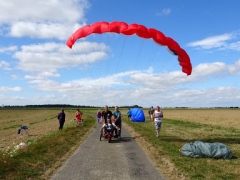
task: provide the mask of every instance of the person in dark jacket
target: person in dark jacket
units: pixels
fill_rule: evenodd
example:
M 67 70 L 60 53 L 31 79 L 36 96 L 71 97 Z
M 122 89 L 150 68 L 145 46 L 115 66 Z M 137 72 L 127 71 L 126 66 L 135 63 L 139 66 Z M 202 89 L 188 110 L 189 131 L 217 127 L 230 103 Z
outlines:
M 64 112 L 64 109 L 62 109 L 60 113 L 58 115 L 59 126 L 59 130 L 62 130 L 65 122 L 65 118 L 66 116 Z
M 102 110 L 101 118 L 101 122 L 106 124 L 107 122 L 107 118 L 108 116 L 111 117 L 112 120 L 112 115 L 113 115 L 111 111 L 109 110 L 107 105 L 105 105 L 104 110 L 103 112 Z

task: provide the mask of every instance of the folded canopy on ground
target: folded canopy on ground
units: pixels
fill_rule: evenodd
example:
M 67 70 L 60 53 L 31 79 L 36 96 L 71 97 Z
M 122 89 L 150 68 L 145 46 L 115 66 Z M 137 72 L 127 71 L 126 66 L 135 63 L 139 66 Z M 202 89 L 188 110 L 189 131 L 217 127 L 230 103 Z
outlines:
M 200 141 L 196 141 L 194 142 L 186 143 L 180 150 L 180 151 L 182 155 L 197 158 L 206 157 L 210 157 L 218 159 L 231 159 L 232 157 L 232 153 L 231 151 L 225 144 L 217 142 L 213 143 L 209 143 Z

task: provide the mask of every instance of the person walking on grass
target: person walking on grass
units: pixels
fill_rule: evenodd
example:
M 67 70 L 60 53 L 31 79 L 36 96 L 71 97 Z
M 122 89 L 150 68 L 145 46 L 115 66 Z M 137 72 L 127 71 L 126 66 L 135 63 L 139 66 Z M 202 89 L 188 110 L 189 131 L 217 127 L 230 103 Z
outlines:
M 148 111 L 149 117 L 150 117 L 150 121 L 153 121 L 154 120 L 153 116 L 154 110 L 153 106 L 151 106 Z
M 58 115 L 59 126 L 59 130 L 62 130 L 64 125 L 66 116 L 64 112 L 64 109 L 62 109 L 60 113 Z
M 82 118 L 83 114 L 80 110 L 79 107 L 75 113 L 74 121 L 75 120 L 76 120 L 78 125 L 82 123 L 83 123 L 83 122 Z
M 158 107 L 157 105 L 156 109 L 153 114 L 153 117 L 155 125 L 156 133 L 156 137 L 160 137 L 160 132 L 162 123 L 163 113 L 160 109 L 159 105 Z

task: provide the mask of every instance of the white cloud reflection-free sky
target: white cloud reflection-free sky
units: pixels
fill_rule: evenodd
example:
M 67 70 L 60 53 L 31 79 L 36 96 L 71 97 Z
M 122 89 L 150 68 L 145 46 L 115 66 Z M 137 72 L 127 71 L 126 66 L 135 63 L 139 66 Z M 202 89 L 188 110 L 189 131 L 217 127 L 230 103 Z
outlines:
M 24 0 L 9 0 L 0 2 L 0 103 L 4 105 L 61 104 L 101 106 L 107 105 L 112 106 L 133 105 L 137 104 L 144 107 L 160 105 L 162 107 L 219 107 L 240 106 L 240 25 L 238 21 L 240 14 L 239 8 L 240 4 L 239 0 L 225 1 L 194 2 L 190 0 L 182 1 L 166 0 L 162 1 L 154 0 L 149 2 L 145 1 L 130 1 L 126 0 L 118 1 L 107 0 L 103 1 L 91 0 L 44 0 L 40 1 Z M 177 60 L 177 57 L 169 53 L 166 47 L 160 46 L 148 39 L 143 39 L 136 36 L 127 36 L 109 33 L 99 35 L 95 34 L 77 41 L 71 50 L 66 46 L 66 42 L 73 32 L 84 25 L 99 21 L 123 21 L 128 24 L 135 23 L 157 29 L 175 40 L 190 56 L 193 68 L 192 73 L 189 77 L 182 72 Z

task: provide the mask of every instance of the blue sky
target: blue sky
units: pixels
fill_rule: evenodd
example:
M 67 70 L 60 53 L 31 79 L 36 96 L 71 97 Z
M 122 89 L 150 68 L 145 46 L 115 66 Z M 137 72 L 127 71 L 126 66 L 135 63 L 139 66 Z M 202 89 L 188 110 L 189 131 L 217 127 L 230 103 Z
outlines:
M 153 0 L 149 1 L 125 0 L 118 1 L 108 0 L 43 0 L 39 1 L 25 0 L 9 0 L 0 2 L 0 104 L 8 105 L 69 104 L 75 105 L 108 106 L 139 105 L 145 107 L 160 105 L 162 107 L 219 107 L 240 106 L 240 26 L 239 22 L 240 12 L 240 1 L 236 0 L 228 1 L 224 0 L 198 1 L 185 0 L 181 1 L 171 0 Z M 85 25 L 91 24 L 100 21 L 112 22 L 117 21 L 122 21 L 128 24 L 136 23 L 141 24 L 149 28 L 154 28 L 173 39 L 187 52 L 190 57 L 193 68 L 190 77 L 182 72 L 176 56 L 172 55 L 165 46 L 160 46 L 150 39 L 144 39 L 137 36 L 127 36 L 112 33 L 94 34 L 82 39 L 77 40 L 72 49 L 66 46 L 67 39 L 78 29 Z

